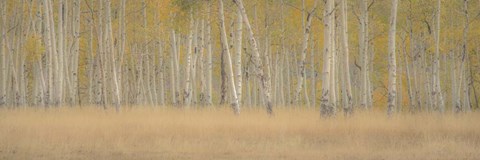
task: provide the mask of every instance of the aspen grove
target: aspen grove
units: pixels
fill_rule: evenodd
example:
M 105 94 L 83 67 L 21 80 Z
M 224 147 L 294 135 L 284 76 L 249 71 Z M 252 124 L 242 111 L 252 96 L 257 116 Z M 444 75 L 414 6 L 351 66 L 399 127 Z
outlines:
M 229 106 L 237 116 L 245 108 L 262 108 L 269 115 L 275 115 L 275 110 L 282 108 L 315 108 L 321 117 L 350 116 L 359 111 L 380 110 L 390 116 L 400 112 L 414 113 L 421 112 L 471 112 L 479 108 L 480 68 L 480 1 L 476 0 L 196 0 L 0 0 L 0 108 L 43 107 L 48 108 L 63 107 L 94 106 L 119 112 L 128 107 L 144 106 L 182 108 L 197 108 Z

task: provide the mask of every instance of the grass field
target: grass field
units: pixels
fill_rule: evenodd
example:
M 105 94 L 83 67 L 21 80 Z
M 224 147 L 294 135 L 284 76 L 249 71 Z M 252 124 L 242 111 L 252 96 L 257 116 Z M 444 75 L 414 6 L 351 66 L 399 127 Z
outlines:
M 262 110 L 243 110 L 241 116 L 234 116 L 230 109 L 210 109 L 196 110 L 164 109 L 144 107 L 139 109 L 126 109 L 119 113 L 92 108 L 68 109 L 18 109 L 14 110 L 0 109 L 0 159 L 114 159 L 246 159 L 296 159 L 300 160 L 319 159 L 480 159 L 480 113 L 474 113 L 457 115 L 447 114 L 442 116 L 435 114 L 399 114 L 389 120 L 383 112 L 357 113 L 354 117 L 348 118 L 341 116 L 331 119 L 321 119 L 317 110 L 309 109 L 303 110 L 277 109 L 275 117 L 270 117 Z

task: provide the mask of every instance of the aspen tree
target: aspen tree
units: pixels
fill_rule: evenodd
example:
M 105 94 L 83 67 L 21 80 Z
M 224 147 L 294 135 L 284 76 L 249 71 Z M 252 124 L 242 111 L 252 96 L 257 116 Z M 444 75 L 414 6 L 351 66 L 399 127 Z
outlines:
M 271 89 L 269 81 L 270 81 L 270 77 L 268 75 L 264 74 L 263 68 L 264 68 L 262 61 L 260 58 L 260 53 L 258 49 L 258 46 L 256 38 L 255 38 L 253 30 L 251 26 L 244 7 L 243 2 L 242 0 L 234 0 L 234 2 L 237 6 L 240 11 L 241 11 L 244 23 L 249 35 L 250 43 L 252 46 L 253 53 L 252 60 L 255 66 L 255 72 L 261 83 L 261 85 L 262 91 L 264 95 L 267 113 L 270 115 L 273 115 L 272 103 L 271 98 L 271 92 L 270 94 Z
M 307 16 L 307 20 L 303 33 L 302 49 L 301 53 L 301 57 L 299 65 L 299 70 L 300 74 L 298 74 L 297 83 L 297 85 L 294 96 L 294 104 L 298 104 L 299 102 L 299 98 L 303 83 L 306 76 L 306 68 L 305 70 L 306 62 L 306 56 L 308 48 L 308 42 L 310 37 L 311 25 L 316 9 L 318 0 L 316 0 L 314 6 L 314 8 L 309 12 Z
M 369 97 L 368 88 L 368 82 L 369 84 L 368 77 L 368 58 L 369 38 L 368 34 L 369 20 L 368 4 L 368 0 L 361 0 L 360 8 L 361 12 L 360 21 L 360 34 L 359 47 L 361 59 L 361 91 L 361 100 L 360 104 L 363 109 L 366 109 L 371 107 L 372 106 L 368 106 L 368 95 Z
M 397 76 L 396 71 L 396 56 L 395 52 L 396 52 L 395 48 L 396 28 L 397 10 L 398 0 L 392 0 L 392 4 L 390 22 L 388 50 L 389 71 L 388 92 L 388 102 L 387 113 L 390 117 L 391 116 L 396 108 L 396 93 L 397 95 L 396 84 L 397 86 L 396 80 Z
M 235 42 L 235 56 L 236 54 L 235 63 L 236 71 L 235 75 L 236 85 L 236 90 L 239 106 L 241 102 L 242 104 L 242 46 L 243 22 L 242 24 L 243 19 L 241 13 L 241 11 L 237 9 L 237 16 Z
M 7 27 L 6 20 L 6 14 L 7 6 L 6 1 L 1 1 L 0 3 L 1 7 L 1 11 L 0 9 L 2 22 L 0 25 L 1 29 L 0 46 L 0 51 L 1 67 L 0 69 L 1 73 L 0 92 L 0 106 L 2 106 L 6 104 L 7 98 L 7 90 L 6 92 L 7 86 L 7 69 L 6 62 L 7 64 L 6 56 L 7 58 L 6 51 L 6 25 Z
M 324 56 L 323 54 L 324 60 L 322 78 L 322 91 L 321 100 L 320 113 L 322 117 L 330 117 L 334 116 L 336 111 L 332 97 L 332 92 L 331 90 L 333 85 L 335 85 L 334 82 L 331 82 L 332 78 L 330 77 L 334 76 L 331 71 L 332 71 L 333 55 L 335 49 L 332 44 L 334 39 L 333 35 L 334 36 L 333 32 L 335 27 L 334 22 L 334 14 L 333 16 L 334 8 L 334 0 L 327 0 L 325 5 L 326 8 L 324 12 Z
M 108 48 L 107 52 L 111 52 L 109 53 L 111 60 L 110 64 L 112 65 L 112 70 L 111 70 L 113 77 L 112 76 L 113 81 L 114 89 L 113 87 L 114 93 L 114 103 L 116 111 L 119 112 L 120 110 L 121 101 L 120 94 L 120 89 L 118 81 L 116 65 L 117 61 L 116 62 L 115 51 L 113 41 L 113 37 L 111 21 L 111 4 L 110 0 L 106 0 L 106 19 L 107 35 L 106 39 L 108 47 Z
M 207 47 L 207 88 L 207 95 L 206 99 L 207 101 L 207 105 L 211 105 L 213 104 L 212 101 L 212 69 L 213 71 L 212 62 L 212 45 L 211 26 L 211 20 L 210 16 L 211 8 L 211 3 L 210 0 L 208 4 L 207 17 L 207 35 L 206 39 Z
M 186 61 L 187 65 L 186 63 L 185 76 L 186 74 L 185 82 L 184 99 L 184 103 L 187 107 L 188 106 L 191 104 L 192 89 L 191 88 L 191 72 L 192 62 L 191 57 L 192 59 L 193 42 L 194 26 L 195 28 L 194 22 L 195 24 L 193 17 L 193 9 L 191 9 L 190 12 L 190 33 L 188 37 L 188 45 Z
M 342 18 L 341 22 L 342 32 L 341 30 L 342 36 L 342 46 L 344 54 L 343 61 L 343 66 L 344 68 L 342 76 L 344 77 L 345 81 L 345 86 L 343 86 L 345 89 L 345 98 L 344 111 L 346 115 L 349 115 L 353 113 L 353 105 L 352 98 L 353 100 L 351 85 L 350 70 L 349 53 L 348 32 L 348 17 L 347 0 L 343 0 L 339 3 L 341 3 L 341 14 Z
M 231 83 L 232 97 L 233 95 L 232 106 L 235 115 L 239 115 L 240 113 L 240 107 L 238 101 L 238 95 L 236 92 L 236 87 L 234 77 L 233 63 L 231 58 L 230 49 L 228 46 L 227 34 L 226 33 L 223 6 L 223 0 L 219 0 L 219 17 L 221 33 L 221 39 L 223 47 L 223 49 L 226 54 L 228 68 L 230 73 L 229 75 L 229 79 Z

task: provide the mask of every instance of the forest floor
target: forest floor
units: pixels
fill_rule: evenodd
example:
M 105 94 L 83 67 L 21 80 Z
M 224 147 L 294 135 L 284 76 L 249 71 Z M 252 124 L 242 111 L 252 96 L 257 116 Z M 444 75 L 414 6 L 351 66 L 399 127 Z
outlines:
M 82 108 L 71 108 L 66 107 L 57 109 L 0 109 L 0 159 L 46 159 L 110 159 L 114 160 L 131 159 L 252 159 L 296 159 L 300 160 L 317 159 L 474 159 L 480 159 L 480 112 L 456 115 L 448 113 L 443 115 L 422 113 L 412 115 L 408 114 L 398 114 L 392 118 L 387 118 L 384 112 L 359 113 L 347 119 L 341 114 L 331 119 L 321 119 L 318 110 L 310 109 L 277 109 L 275 117 L 269 117 L 264 110 L 252 109 L 243 109 L 241 116 L 234 116 L 230 108 L 218 109 L 167 109 L 144 107 L 135 109 L 127 108 L 116 114 L 113 110 L 104 110 L 86 107 Z

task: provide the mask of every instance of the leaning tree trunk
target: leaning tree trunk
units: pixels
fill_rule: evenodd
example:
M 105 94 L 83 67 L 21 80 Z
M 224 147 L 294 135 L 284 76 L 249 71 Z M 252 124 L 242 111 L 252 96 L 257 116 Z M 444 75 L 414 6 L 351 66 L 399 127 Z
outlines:
M 392 4 L 390 22 L 389 38 L 388 45 L 388 54 L 389 68 L 388 66 L 389 71 L 388 92 L 388 108 L 387 113 L 390 117 L 393 114 L 396 108 L 396 96 L 397 92 L 396 87 L 396 81 L 397 77 L 396 72 L 396 61 L 395 46 L 396 26 L 397 10 L 398 0 L 392 0 Z
M 271 96 L 271 87 L 269 83 L 270 77 L 264 73 L 263 69 L 264 67 L 261 59 L 260 58 L 260 53 L 258 49 L 258 45 L 251 26 L 245 9 L 242 0 L 234 0 L 234 2 L 237 6 L 238 8 L 241 12 L 243 19 L 243 21 L 249 34 L 250 44 L 252 45 L 253 55 L 253 60 L 252 60 L 255 66 L 255 72 L 257 76 L 261 82 L 261 86 L 265 101 L 267 113 L 270 115 L 273 115 Z
M 306 57 L 308 46 L 309 39 L 311 28 L 311 24 L 314 16 L 318 1 L 316 0 L 314 6 L 314 7 L 311 12 L 308 13 L 307 17 L 307 21 L 304 30 L 303 40 L 302 44 L 302 48 L 301 57 L 299 65 L 299 70 L 300 74 L 298 74 L 297 81 L 297 86 L 294 95 L 294 104 L 299 104 L 300 94 L 304 80 L 306 77 L 306 73 L 305 69 L 306 63 Z
M 223 47 L 224 53 L 226 53 L 228 65 L 229 73 L 230 71 L 229 77 L 230 83 L 231 81 L 231 87 L 233 99 L 232 106 L 233 109 L 235 114 L 238 115 L 240 114 L 240 109 L 238 101 L 238 96 L 236 92 L 236 87 L 234 77 L 233 65 L 231 57 L 230 50 L 228 43 L 227 37 L 224 20 L 223 5 L 223 0 L 219 0 L 219 15 L 221 34 L 221 39 Z

